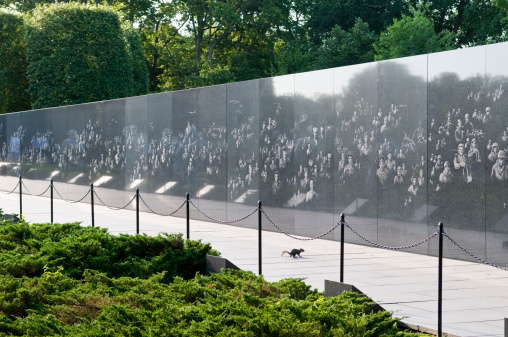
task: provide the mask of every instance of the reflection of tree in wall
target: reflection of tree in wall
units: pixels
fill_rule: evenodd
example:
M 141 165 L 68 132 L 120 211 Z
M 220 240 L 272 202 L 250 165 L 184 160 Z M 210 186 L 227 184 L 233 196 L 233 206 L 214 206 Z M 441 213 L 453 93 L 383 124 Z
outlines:
M 79 183 L 89 183 L 102 175 L 127 176 L 125 183 L 148 176 L 157 179 L 154 188 L 173 180 L 182 186 L 176 193 L 192 192 L 208 185 L 228 184 L 229 200 L 235 200 L 247 190 L 250 179 L 259 180 L 260 199 L 266 204 L 283 207 L 311 208 L 313 199 L 325 204 L 335 195 L 335 206 L 339 208 L 347 206 L 358 198 L 368 200 L 361 214 L 396 219 L 415 219 L 414 215 L 428 204 L 439 208 L 431 214 L 430 221 L 475 228 L 487 218 L 488 228 L 494 228 L 505 215 L 508 202 L 506 156 L 508 149 L 508 122 L 506 118 L 506 78 L 475 76 L 462 80 L 454 74 L 443 74 L 428 84 L 428 122 L 425 124 L 427 95 L 425 79 L 412 75 L 406 67 L 395 62 L 384 62 L 360 72 L 350 80 L 346 90 L 330 104 L 332 98 L 325 95 L 314 101 L 299 97 L 297 110 L 292 95 L 260 99 L 259 121 L 243 115 L 242 102 L 232 100 L 226 103 L 238 114 L 233 127 L 228 129 L 209 114 L 202 117 L 193 109 L 181 108 L 185 115 L 173 119 L 173 129 L 148 126 L 149 137 L 139 130 L 140 126 L 112 127 L 112 120 L 86 120 L 85 125 L 66 135 L 58 142 L 53 141 L 51 132 L 25 135 L 22 143 L 36 142 L 33 146 L 22 146 L 22 167 L 34 163 L 57 169 L 84 170 L 85 178 Z M 9 142 L 22 125 L 0 135 L 2 142 L 2 160 L 9 161 Z M 45 161 L 36 155 L 38 136 L 49 140 L 51 152 Z M 231 166 L 226 168 L 227 152 L 239 141 Z M 254 146 L 246 145 L 259 136 L 259 157 L 250 150 Z M 17 175 L 18 161 L 9 166 L 12 175 Z M 206 198 L 223 198 L 218 195 Z M 226 142 L 226 137 L 236 142 Z
M 487 134 L 486 169 L 486 216 L 487 228 L 495 230 L 501 230 L 497 226 L 507 222 L 504 218 L 507 214 L 508 192 L 506 158 L 503 160 L 501 151 L 504 151 L 505 157 L 508 152 L 508 122 L 506 118 L 508 114 L 506 96 L 504 93 L 508 85 L 508 79 L 503 76 L 497 76 L 490 78 L 487 77 L 487 94 L 486 96 L 487 104 L 491 109 L 491 117 L 486 122 L 485 130 Z M 498 144 L 497 155 L 494 144 Z
M 504 131 L 508 131 L 508 123 L 505 119 L 506 113 L 503 83 L 507 79 L 497 78 L 486 86 L 484 76 L 478 75 L 461 80 L 454 74 L 444 74 L 429 84 L 429 119 L 429 203 L 437 205 L 447 205 L 437 210 L 432 219 L 439 219 L 462 227 L 481 230 L 486 217 L 488 226 L 494 226 L 505 215 L 506 189 L 506 173 L 505 154 L 508 149 L 507 136 L 503 139 Z
M 228 150 L 228 182 L 227 187 L 229 200 L 250 204 L 254 204 L 258 201 L 259 167 L 258 149 L 254 145 L 258 136 L 258 119 L 253 116 L 253 112 L 245 108 L 243 102 L 238 100 L 228 100 L 228 118 L 232 120 L 231 126 L 228 130 L 228 139 L 229 143 Z
M 295 125 L 297 122 L 294 115 L 293 95 L 280 96 L 278 97 L 273 94 L 270 89 L 266 91 L 270 93 L 260 100 L 259 143 L 260 152 L 259 161 L 259 195 L 264 204 L 268 206 L 291 207 L 295 205 L 289 201 L 293 196 L 294 184 L 293 180 L 294 164 L 294 153 Z
M 417 209 L 423 205 L 426 195 L 426 131 L 424 123 L 425 115 L 425 79 L 410 74 L 405 66 L 394 63 L 383 63 L 362 72 L 351 79 L 345 92 L 336 99 L 336 133 L 334 154 L 337 158 L 336 162 L 335 189 L 341 193 L 336 193 L 336 206 L 345 207 L 358 198 L 367 199 L 363 213 L 373 217 L 406 218 L 414 214 Z
M 295 131 L 294 154 L 295 170 L 293 179 L 296 185 L 293 191 L 295 199 L 293 203 L 296 206 L 309 209 L 315 209 L 330 208 L 333 204 L 333 180 L 334 176 L 333 163 L 333 148 L 334 132 L 333 125 L 334 121 L 333 100 L 331 94 L 322 94 L 312 99 L 302 96 L 295 97 L 296 110 L 295 117 Z

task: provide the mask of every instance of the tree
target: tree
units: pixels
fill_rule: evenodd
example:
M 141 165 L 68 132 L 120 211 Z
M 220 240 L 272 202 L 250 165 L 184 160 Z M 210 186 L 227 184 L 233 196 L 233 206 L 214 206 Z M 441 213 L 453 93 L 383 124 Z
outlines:
M 444 31 L 449 31 L 456 34 L 457 42 L 458 46 L 466 46 L 482 45 L 502 41 L 506 33 L 506 27 L 502 22 L 506 13 L 503 14 L 503 7 L 502 3 L 507 0 L 445 0 L 433 1 L 425 1 L 425 16 L 431 20 L 437 33 Z M 420 5 L 421 0 L 409 0 L 414 7 Z
M 354 26 L 348 31 L 346 31 L 337 26 L 330 32 L 330 36 L 324 40 L 319 50 L 319 57 L 316 64 L 316 68 L 329 68 L 368 62 L 374 61 L 374 52 L 373 43 L 377 40 L 374 32 L 370 31 L 368 24 L 358 18 Z
M 382 43 L 377 43 L 380 58 L 410 55 L 448 49 L 452 47 L 465 47 L 503 41 L 506 35 L 507 0 L 333 0 L 169 0 L 78 0 L 83 3 L 107 5 L 115 9 L 123 23 L 135 27 L 141 39 L 149 76 L 149 92 L 179 89 L 315 70 L 325 67 L 364 62 L 371 59 L 372 49 L 368 43 L 372 38 L 372 34 L 388 42 L 398 29 L 400 48 L 389 57 Z M 18 12 L 31 12 L 38 4 L 53 3 L 55 0 L 0 0 L 0 8 L 14 7 Z M 423 30 L 423 34 L 419 31 L 410 32 L 414 28 Z M 430 25 L 438 36 L 428 37 L 433 34 Z M 358 26 L 358 20 L 362 22 L 367 26 Z M 400 30 L 406 30 L 405 38 Z M 388 26 L 394 32 L 389 34 Z M 368 27 L 369 33 L 362 27 Z M 420 8 L 417 12 L 412 7 Z M 395 19 L 397 28 L 393 27 Z
M 394 18 L 400 18 L 402 14 L 408 13 L 407 1 L 401 0 L 363 0 L 353 1 L 347 0 L 327 1 L 321 0 L 317 1 L 313 0 L 298 0 L 301 4 L 298 8 L 307 18 L 306 22 L 311 40 L 318 45 L 334 27 L 339 26 L 344 30 L 349 30 L 355 25 L 358 18 L 367 23 L 372 30 L 378 34 L 389 26 Z
M 455 40 L 455 34 L 445 30 L 438 33 L 434 30 L 434 24 L 426 17 L 421 9 L 417 10 L 412 10 L 411 15 L 403 15 L 401 20 L 394 19 L 394 23 L 384 32 L 380 35 L 379 42 L 374 44 L 375 52 L 375 60 L 381 60 L 437 52 L 456 48 Z
M 501 13 L 503 17 L 500 22 L 503 26 L 504 29 L 508 28 L 508 0 L 493 0 L 493 6 L 495 6 Z M 506 34 L 503 34 L 504 41 L 506 41 Z
M 27 92 L 28 84 L 26 73 L 27 65 L 25 51 L 25 45 L 23 37 L 23 23 L 20 16 L 8 13 L 0 12 L 0 44 L 2 47 L 0 50 L 0 113 L 12 112 L 30 109 L 30 97 Z
M 127 49 L 129 57 L 130 62 L 130 66 L 132 70 L 133 82 L 133 95 L 142 95 L 148 93 L 148 78 L 147 67 L 142 45 L 138 34 L 136 30 L 129 26 L 123 27 L 123 31 L 127 45 Z
M 30 110 L 30 97 L 28 93 L 28 82 L 26 74 L 27 65 L 23 35 L 23 25 L 22 18 L 18 15 L 2 12 L 0 11 L 0 50 L 0 113 L 12 112 L 26 110 Z
M 493 43 L 501 42 L 505 40 L 507 31 L 507 27 L 503 23 L 503 19 L 507 16 L 503 12 L 501 8 L 498 8 L 491 3 L 491 1 L 479 0 L 472 0 L 464 10 L 463 18 L 464 17 L 461 25 L 457 31 L 458 37 L 458 43 L 461 45 L 468 46 L 483 45 Z
M 111 99 L 146 93 L 142 88 L 144 79 L 141 67 L 133 68 L 140 56 L 133 42 L 134 36 L 131 32 L 126 35 L 122 29 L 118 15 L 113 9 L 105 6 L 84 5 L 75 3 L 59 3 L 39 6 L 26 16 L 26 47 L 28 66 L 29 89 L 32 99 L 33 109 Z
M 210 1 L 204 0 L 179 0 L 165 3 L 143 21 L 141 30 L 146 53 L 149 57 L 150 91 L 171 90 L 188 88 L 270 76 L 270 68 L 274 61 L 273 47 L 276 40 L 274 29 L 288 14 L 287 1 L 231 0 Z
M 276 36 L 276 41 L 274 45 L 274 63 L 271 69 L 271 75 L 273 76 L 289 74 L 312 70 L 317 57 L 318 50 L 318 46 L 311 40 L 307 23 L 308 19 L 306 12 L 307 4 L 303 1 L 293 1 L 288 4 L 283 15 L 283 19 L 274 28 Z

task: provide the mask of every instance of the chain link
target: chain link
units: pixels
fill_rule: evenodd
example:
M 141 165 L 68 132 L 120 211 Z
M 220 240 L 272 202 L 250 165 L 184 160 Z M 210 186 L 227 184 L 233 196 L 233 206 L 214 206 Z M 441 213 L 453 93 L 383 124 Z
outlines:
M 321 234 L 315 237 L 311 238 L 300 238 L 292 235 L 285 232 L 272 221 L 268 216 L 264 210 L 265 209 L 261 209 L 261 211 L 267 219 L 278 231 L 287 236 L 293 239 L 303 241 L 309 241 L 318 239 L 330 233 L 337 228 L 340 224 L 340 222 L 328 230 L 328 231 Z
M 371 241 L 354 230 L 348 223 L 344 222 L 344 225 L 360 238 L 366 242 L 378 248 L 390 250 L 403 250 L 416 247 L 427 242 L 439 234 L 437 231 L 428 237 L 420 241 L 410 245 L 395 247 L 382 245 Z M 327 231 L 317 236 L 310 238 L 300 238 L 292 235 L 284 231 L 272 221 L 262 207 L 261 211 L 269 222 L 281 233 L 293 239 L 304 241 L 310 241 L 318 239 L 327 235 L 336 229 L 342 223 L 338 223 Z M 447 233 L 443 232 L 443 235 L 454 245 L 471 257 L 482 263 L 496 268 L 501 270 L 508 271 L 508 268 L 499 266 L 484 260 L 470 252 L 451 238 Z M 190 204 L 194 206 L 198 212 L 207 218 L 215 222 L 225 224 L 232 224 L 243 220 L 251 216 L 258 211 L 258 207 L 250 213 L 236 220 L 226 221 L 215 219 L 207 215 L 201 210 L 189 199 Z M 144 205 L 153 213 L 160 216 L 172 216 L 182 208 L 186 204 L 187 200 L 186 200 L 173 212 L 165 214 L 154 211 L 145 201 L 140 194 L 139 196 Z M 94 189 L 93 192 L 102 204 L 109 209 L 114 210 L 121 210 L 126 208 L 133 202 L 136 197 L 136 194 L 125 206 L 118 208 L 109 206 L 104 203 Z M 60 198 L 69 203 L 79 203 L 87 197 L 91 190 L 90 188 L 85 195 L 81 199 L 74 201 L 65 199 L 58 191 L 55 186 L 53 186 L 55 191 Z M 22 184 L 30 195 L 41 196 L 47 192 L 51 186 L 51 184 L 47 187 L 45 191 L 36 195 L 32 194 L 23 181 Z M 10 194 L 14 192 L 20 183 L 19 181 L 14 188 L 9 192 L 0 191 L 4 194 Z
M 185 201 L 174 211 L 170 213 L 165 214 L 163 213 L 159 213 L 153 210 L 144 200 L 140 193 L 140 198 L 144 205 L 154 214 L 161 216 L 171 216 L 178 212 L 182 207 L 186 204 L 187 200 L 183 200 Z
M 230 224 L 238 222 L 243 220 L 249 217 L 258 211 L 258 208 L 254 209 L 252 212 L 241 218 L 235 220 L 229 221 L 218 220 L 211 217 L 206 214 L 199 209 L 192 201 L 193 200 L 189 200 L 190 204 L 192 204 L 199 212 L 200 213 L 207 218 L 215 222 L 223 224 Z
M 450 237 L 447 233 L 443 232 L 443 235 L 453 244 L 465 253 L 469 255 L 471 257 L 475 259 L 484 264 L 500 269 L 506 271 L 508 271 L 508 268 L 502 267 L 489 262 L 482 259 L 476 256 L 464 248 Z
M 86 194 L 80 199 L 75 201 L 68 200 L 63 197 L 58 191 L 54 185 L 53 187 L 58 196 L 63 200 L 69 203 L 78 203 L 85 199 L 89 194 L 91 190 L 89 188 Z
M 37 196 L 38 197 L 43 195 L 50 189 L 51 185 L 52 184 L 48 185 L 48 186 L 45 191 L 39 194 L 34 194 L 30 192 L 30 191 L 24 183 L 22 180 L 22 186 L 24 186 L 28 193 L 29 194 L 33 196 Z
M 14 190 L 12 190 L 9 192 L 0 191 L 1 193 L 6 194 L 10 194 L 14 192 L 17 188 L 19 185 L 19 180 L 18 182 L 13 189 Z
M 347 228 L 348 228 L 359 237 L 370 244 L 376 247 L 389 250 L 403 250 L 416 247 L 430 240 L 439 234 L 437 231 L 428 237 L 418 242 L 405 246 L 394 247 L 381 245 L 373 242 L 367 239 L 361 235 L 357 232 L 345 222 L 344 223 Z
M 97 198 L 103 205 L 109 209 L 114 210 L 120 210 L 124 209 L 130 205 L 136 197 L 136 193 L 133 197 L 125 206 L 119 208 L 115 207 L 108 206 L 108 205 L 104 203 L 100 197 L 98 195 L 94 189 L 93 192 Z

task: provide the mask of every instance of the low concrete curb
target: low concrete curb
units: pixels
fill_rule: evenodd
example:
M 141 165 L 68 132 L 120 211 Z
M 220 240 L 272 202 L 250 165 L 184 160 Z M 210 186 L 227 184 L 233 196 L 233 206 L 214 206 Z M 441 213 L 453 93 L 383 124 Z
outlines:
M 237 270 L 241 270 L 237 266 L 232 263 L 227 259 L 224 258 L 211 255 L 207 255 L 206 258 L 206 275 L 209 276 L 213 273 L 221 273 L 223 269 L 224 270 L 230 269 Z
M 366 296 L 364 293 L 354 286 L 349 284 L 333 281 L 325 280 L 325 297 L 334 297 L 338 296 L 344 292 L 355 292 Z M 375 303 L 372 309 L 374 313 L 386 310 L 379 305 L 380 304 Z
M 5 214 L 4 216 L 5 220 L 9 220 L 13 223 L 17 223 L 19 222 L 19 218 L 17 214 Z

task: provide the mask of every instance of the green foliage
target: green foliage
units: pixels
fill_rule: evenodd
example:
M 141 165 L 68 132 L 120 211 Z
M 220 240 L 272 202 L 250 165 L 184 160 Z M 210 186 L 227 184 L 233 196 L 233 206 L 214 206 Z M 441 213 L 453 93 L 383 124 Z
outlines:
M 205 254 L 219 254 L 198 241 L 183 240 L 181 235 L 161 235 L 156 237 L 119 235 L 111 236 L 105 229 L 82 227 L 78 224 L 13 224 L 5 221 L 0 223 L 0 336 L 179 336 L 409 336 L 415 335 L 398 331 L 395 319 L 387 312 L 373 312 L 373 303 L 362 295 L 347 292 L 336 298 L 324 298 L 322 293 L 313 290 L 300 279 L 285 279 L 271 284 L 262 277 L 246 271 L 230 271 L 210 277 L 202 276 L 199 272 L 203 271 Z
M 317 63 L 317 68 L 329 68 L 362 63 L 370 62 L 374 61 L 374 51 L 373 44 L 376 40 L 376 36 L 369 29 L 368 24 L 357 18 L 355 25 L 347 32 L 336 26 L 331 32 L 329 37 L 324 40 L 319 50 L 319 57 Z
M 113 236 L 104 229 L 81 226 L 77 223 L 71 224 L 37 224 L 31 225 L 24 222 L 17 224 L 5 222 L 0 227 L 0 274 L 9 275 L 13 277 L 51 275 L 57 271 L 68 276 L 78 279 L 82 277 L 85 270 L 91 269 L 106 273 L 109 277 L 118 277 L 125 276 L 143 278 L 149 278 L 153 273 L 165 272 L 164 282 L 170 282 L 174 277 L 179 276 L 188 279 L 194 277 L 196 272 L 206 273 L 206 254 L 219 255 L 216 251 L 212 250 L 209 244 L 203 244 L 198 241 L 184 240 L 181 234 L 177 235 L 161 234 L 155 237 L 140 235 L 133 236 L 127 235 Z
M 26 74 L 27 64 L 25 50 L 25 43 L 23 37 L 23 23 L 20 16 L 0 11 L 0 107 L 0 113 L 12 112 L 26 110 L 30 110 L 30 97 L 28 93 L 28 82 Z
M 393 22 L 391 20 L 400 18 L 402 14 L 408 13 L 407 1 L 401 0 L 363 0 L 351 1 L 347 0 L 329 1 L 298 0 L 301 4 L 299 9 L 309 18 L 305 23 L 308 28 L 310 37 L 315 44 L 319 43 L 325 38 L 327 34 L 337 26 L 344 30 L 349 30 L 356 24 L 357 18 L 368 24 L 370 28 L 378 34 L 389 26 Z
M 218 66 L 211 63 L 213 62 L 204 62 L 200 67 L 199 76 L 195 76 L 189 75 L 186 82 L 185 87 L 189 88 L 206 86 L 227 83 L 235 81 L 234 75 L 227 66 Z
M 506 33 L 506 28 L 508 28 L 508 0 L 493 0 L 493 6 L 497 9 L 498 9 L 502 16 L 502 19 L 500 20 L 500 24 L 502 24 L 505 31 Z M 505 42 L 507 39 L 506 34 L 502 34 Z
M 142 0 L 109 0 L 101 3 L 109 5 L 113 18 L 101 13 L 99 19 L 104 25 L 89 29 L 90 34 L 84 32 L 96 22 L 87 18 L 85 11 L 105 11 L 106 7 L 69 4 L 40 6 L 52 0 L 0 0 L 0 8 L 14 8 L 20 12 L 30 13 L 29 36 L 33 36 L 32 42 L 41 41 L 39 45 L 29 47 L 28 59 L 37 61 L 29 66 L 30 92 L 35 98 L 34 107 L 45 107 L 136 95 L 146 93 L 145 65 L 148 72 L 148 92 L 157 92 L 226 83 L 373 61 L 373 42 L 377 41 L 375 50 L 376 60 L 413 55 L 504 41 L 507 35 L 508 0 L 427 0 L 378 0 L 374 1 L 276 0 L 255 1 L 247 0 L 176 0 L 172 1 Z M 45 14 L 58 7 L 81 11 L 79 16 Z M 17 99 L 10 111 L 23 109 L 20 104 L 27 106 L 29 99 Z M 118 18 L 125 24 L 136 28 L 119 33 Z M 115 55 L 107 61 L 99 61 L 102 55 Z M 137 39 L 139 33 L 145 58 L 141 53 Z M 119 47 L 119 35 L 123 36 L 123 48 Z M 13 78 L 22 82 L 24 71 L 21 75 Z M 70 36 L 77 36 L 78 40 L 71 41 Z M 98 5 L 99 1 L 83 2 Z M 13 58 L 22 63 L 25 58 Z M 97 37 L 99 31 L 104 38 Z
M 506 30 L 508 22 L 507 17 L 507 12 L 505 12 L 500 8 L 493 5 L 497 1 L 473 0 L 464 10 L 462 23 L 457 31 L 458 35 L 459 43 L 466 46 L 483 45 L 493 43 L 502 42 L 506 40 Z
M 130 61 L 130 68 L 132 69 L 133 83 L 133 95 L 136 96 L 143 95 L 148 93 L 148 74 L 147 67 L 142 45 L 139 36 L 138 32 L 133 28 L 128 26 L 124 26 L 123 31 L 125 38 L 127 46 L 128 54 Z
M 138 59 L 140 55 L 139 47 L 134 41 L 134 34 L 128 32 L 125 39 L 117 13 L 109 7 L 86 5 L 75 3 L 58 3 L 51 5 L 39 6 L 26 16 L 26 51 L 29 64 L 28 69 L 29 88 L 32 99 L 33 108 L 40 108 L 103 100 L 130 96 L 142 90 L 144 78 Z
M 296 39 L 292 41 L 280 41 L 275 44 L 275 59 L 271 71 L 271 76 L 276 76 L 301 72 L 314 70 L 313 65 L 317 56 L 317 51 L 315 50 L 315 46 L 306 41 Z
M 411 16 L 404 14 L 401 20 L 394 19 L 394 23 L 380 36 L 379 42 L 374 45 L 376 53 L 375 60 L 381 60 L 430 53 L 448 50 L 456 47 L 454 41 L 455 35 L 446 31 L 442 31 L 438 34 L 434 29 L 434 24 L 426 17 L 421 9 L 419 10 L 413 10 Z
M 336 298 L 324 298 L 322 293 L 312 291 L 299 278 L 270 283 L 250 272 L 233 271 L 208 277 L 198 275 L 189 282 L 177 277 L 172 284 L 164 284 L 164 273 L 155 274 L 148 279 L 124 278 L 112 278 L 95 271 L 86 271 L 82 280 L 77 280 L 61 274 L 50 277 L 16 278 L 9 276 L 0 276 L 0 330 L 7 334 L 28 336 L 39 335 L 106 336 L 306 336 L 415 336 L 408 333 L 399 332 L 395 325 L 397 321 L 387 312 L 372 313 L 372 302 L 362 295 L 347 292 Z

